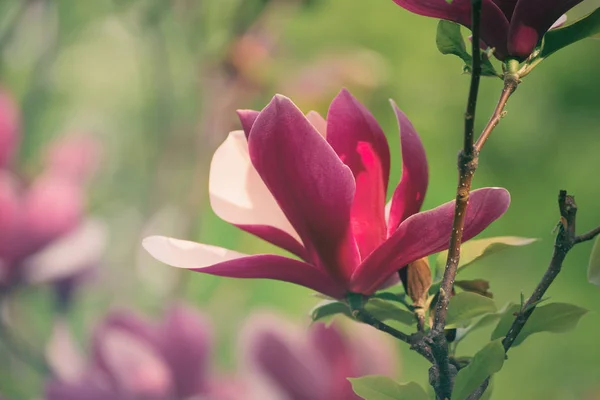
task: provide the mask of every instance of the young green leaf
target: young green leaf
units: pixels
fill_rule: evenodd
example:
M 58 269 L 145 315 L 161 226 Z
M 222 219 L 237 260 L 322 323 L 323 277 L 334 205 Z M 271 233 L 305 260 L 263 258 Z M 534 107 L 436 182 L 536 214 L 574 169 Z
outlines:
M 522 343 L 526 338 L 535 333 L 544 332 L 562 333 L 574 329 L 579 321 L 589 311 L 585 309 L 575 305 L 564 303 L 552 303 L 543 306 L 537 307 L 534 311 L 518 336 L 512 346 L 516 346 Z M 515 317 L 513 313 L 518 312 L 519 306 L 514 306 L 503 316 L 491 336 L 492 340 L 504 337 L 508 332 Z
M 464 243 L 461 247 L 461 255 L 458 267 L 459 271 L 469 265 L 483 258 L 509 248 L 528 245 L 536 241 L 538 239 L 509 236 L 504 236 L 502 237 L 496 237 L 474 240 Z M 443 274 L 448 252 L 444 251 L 439 254 L 436 259 L 436 277 L 441 277 Z
M 428 396 L 423 388 L 415 382 L 411 382 L 406 384 L 399 384 L 388 377 L 373 375 L 356 378 L 348 378 L 352 385 L 354 392 L 359 396 L 366 400 L 428 400 Z
M 539 57 L 543 59 L 548 57 L 555 52 L 578 41 L 595 35 L 600 34 L 600 8 L 595 10 L 595 11 L 573 23 L 562 28 L 549 31 L 544 37 L 543 43 Z
M 489 313 L 493 313 L 497 311 L 496 305 L 492 299 L 470 292 L 461 292 L 451 298 L 448 308 L 446 320 L 446 329 L 466 327 L 470 321 L 475 318 Z
M 488 377 L 498 372 L 502 368 L 505 358 L 505 352 L 501 340 L 496 340 L 489 343 L 475 355 L 468 366 L 460 370 L 456 376 L 454 388 L 452 392 L 452 400 L 464 400 Z
M 600 236 L 598 236 L 595 241 L 592 250 L 589 261 L 588 268 L 588 272 L 587 274 L 589 282 L 597 286 L 600 286 Z
M 341 314 L 352 317 L 350 310 L 347 304 L 334 300 L 324 300 L 319 303 L 309 312 L 313 322 L 325 319 L 336 315 Z
M 471 65 L 472 60 L 470 55 L 467 51 L 463 37 L 460 30 L 460 25 L 456 23 L 444 20 L 440 20 L 437 27 L 436 42 L 437 47 L 440 52 L 445 55 L 448 54 L 452 54 L 457 56 L 463 60 L 467 65 Z
M 382 321 L 386 321 L 391 320 L 399 322 L 406 325 L 412 325 L 416 323 L 413 313 L 400 308 L 396 304 L 380 299 L 374 298 L 369 300 L 364 309 L 373 315 L 373 316 Z
M 454 342 L 459 342 L 472 332 L 486 327 L 498 322 L 505 314 L 508 310 L 515 306 L 514 303 L 508 303 L 501 309 L 494 313 L 485 314 L 464 329 L 458 329 L 457 334 L 457 338 Z M 518 311 L 518 305 L 517 307 L 514 312 Z

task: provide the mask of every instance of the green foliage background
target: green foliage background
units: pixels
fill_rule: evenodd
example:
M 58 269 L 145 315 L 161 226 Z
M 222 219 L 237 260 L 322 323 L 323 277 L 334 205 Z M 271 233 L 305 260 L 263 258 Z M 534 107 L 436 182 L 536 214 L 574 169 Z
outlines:
M 93 130 L 105 145 L 106 165 L 91 190 L 90 210 L 108 219 L 114 233 L 100 281 L 83 289 L 71 320 L 84 344 L 91 328 L 109 306 L 125 306 L 156 314 L 168 301 L 145 283 L 144 276 L 161 268 L 139 272 L 140 223 L 168 203 L 183 206 L 191 190 L 203 190 L 206 181 L 191 179 L 195 164 L 201 166 L 205 179 L 211 152 L 228 132 L 204 138 L 192 153 L 187 146 L 195 135 L 208 135 L 200 127 L 206 102 L 206 78 L 225 50 L 232 31 L 232 11 L 240 7 L 241 0 L 204 0 L 194 13 L 184 13 L 177 7 L 194 2 L 136 0 L 63 0 L 40 2 L 43 15 L 27 15 L 16 28 L 11 26 L 21 2 L 0 1 L 2 24 L 0 82 L 20 100 L 24 115 L 22 166 L 27 171 L 36 171 L 40 149 L 52 137 L 70 129 Z M 575 194 L 580 208 L 578 229 L 583 231 L 600 224 L 599 185 L 600 155 L 600 41 L 591 39 L 575 44 L 548 59 L 527 78 L 509 103 L 507 115 L 483 151 L 475 186 L 505 186 L 512 194 L 511 210 L 484 235 L 515 235 L 541 238 L 538 243 L 495 256 L 466 271 L 465 278 L 488 278 L 499 307 L 509 301 L 518 302 L 521 290 L 528 296 L 544 271 L 552 253 L 553 229 L 558 220 L 557 195 L 560 188 Z M 462 136 L 462 121 L 469 81 L 458 58 L 439 54 L 435 46 L 436 21 L 407 13 L 389 0 L 321 0 L 299 12 L 275 19 L 282 32 L 268 75 L 272 78 L 251 97 L 242 98 L 221 117 L 235 124 L 234 108 L 262 108 L 273 94 L 286 88 L 286 72 L 323 54 L 334 54 L 359 47 L 377 53 L 385 65 L 385 82 L 371 89 L 348 87 L 377 117 L 389 138 L 393 161 L 392 182 L 398 182 L 401 163 L 396 122 L 386 99 L 393 98 L 414 123 L 427 149 L 430 165 L 430 187 L 424 206 L 430 208 L 452 199 L 456 182 L 455 162 Z M 584 318 L 576 330 L 564 335 L 539 334 L 511 352 L 502 370 L 495 378 L 493 399 L 600 399 L 599 289 L 586 281 L 586 266 L 592 244 L 577 246 L 569 255 L 562 273 L 548 295 L 555 301 L 570 302 L 596 311 Z M 309 291 L 278 282 L 230 280 L 185 273 L 175 292 L 212 316 L 219 339 L 217 357 L 221 369 L 235 366 L 236 333 L 241 322 L 253 310 L 269 307 L 305 323 L 309 309 L 318 301 Z M 184 221 L 193 222 L 193 239 L 246 252 L 274 251 L 271 247 L 225 224 L 211 212 L 204 190 L 200 207 L 184 214 Z M 37 288 L 20 293 L 24 319 L 22 335 L 41 346 L 50 329 L 49 289 Z M 11 399 L 32 398 L 42 383 L 22 364 L 1 362 L 0 389 Z M 397 346 L 404 370 L 397 380 L 427 383 L 426 363 L 402 345 Z M 501 80 L 486 78 L 482 83 L 476 127 L 483 128 L 501 90 Z M 489 340 L 489 329 L 459 347 L 458 354 L 471 355 Z M 318 101 L 299 106 L 318 109 L 324 115 L 334 91 Z

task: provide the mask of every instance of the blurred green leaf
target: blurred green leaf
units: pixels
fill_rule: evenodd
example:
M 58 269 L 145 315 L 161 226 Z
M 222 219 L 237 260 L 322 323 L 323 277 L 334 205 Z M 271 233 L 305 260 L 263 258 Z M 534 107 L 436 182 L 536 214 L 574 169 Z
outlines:
M 516 346 L 520 344 L 529 336 L 535 333 L 544 332 L 563 333 L 574 329 L 581 318 L 589 311 L 576 305 L 564 303 L 552 303 L 547 305 L 536 308 L 514 342 L 512 346 Z M 493 340 L 503 338 L 508 332 L 515 317 L 514 314 L 519 311 L 519 306 L 515 305 L 509 309 L 501 319 L 492 334 L 491 339 Z
M 459 371 L 455 379 L 455 383 L 452 395 L 452 400 L 465 400 L 487 377 L 499 372 L 503 365 L 505 357 L 505 352 L 501 340 L 496 340 L 489 343 L 474 356 L 470 364 Z
M 410 312 L 415 308 L 407 302 L 407 297 L 406 293 L 398 294 L 390 292 L 380 292 L 373 295 L 372 298 L 375 298 L 383 300 L 396 302 L 401 304 L 406 307 Z
M 365 400 L 428 400 L 428 396 L 423 388 L 415 382 L 411 382 L 406 384 L 399 384 L 393 380 L 384 376 L 374 375 L 356 378 L 348 378 L 352 385 L 354 392 Z
M 461 292 L 451 298 L 448 308 L 446 320 L 446 327 L 447 329 L 464 327 L 474 318 L 481 316 L 485 314 L 492 313 L 497 311 L 494 301 L 487 297 L 471 292 Z
M 595 35 L 600 34 L 600 7 L 593 12 L 571 24 L 562 28 L 549 31 L 544 37 L 543 43 L 539 57 L 543 59 L 548 57 L 555 52 L 578 41 Z
M 342 314 L 352 318 L 351 312 L 347 304 L 334 300 L 324 300 L 316 305 L 310 312 L 311 317 L 313 322 L 329 318 L 339 314 Z
M 416 323 L 414 315 L 410 312 L 400 308 L 393 303 L 380 299 L 374 298 L 369 300 L 365 307 L 366 310 L 378 319 L 382 321 L 392 320 L 407 325 L 412 325 Z
M 587 274 L 589 282 L 597 286 L 600 286 L 600 236 L 598 236 L 595 241 L 592 249 L 589 261 L 588 268 L 588 272 Z
M 461 246 L 461 255 L 458 267 L 460 272 L 461 269 L 483 258 L 509 248 L 528 245 L 536 241 L 538 239 L 512 236 L 500 236 L 495 237 L 468 241 Z M 446 251 L 439 253 L 436 259 L 436 278 L 440 279 L 443 274 L 448 253 L 447 249 Z

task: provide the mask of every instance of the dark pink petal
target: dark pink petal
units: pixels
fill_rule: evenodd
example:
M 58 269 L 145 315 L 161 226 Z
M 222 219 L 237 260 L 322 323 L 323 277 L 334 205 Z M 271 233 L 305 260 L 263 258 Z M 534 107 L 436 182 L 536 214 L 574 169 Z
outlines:
M 258 111 L 252 110 L 241 109 L 237 110 L 237 114 L 240 120 L 243 130 L 245 134 L 246 138 L 248 138 L 252 127 L 257 118 L 260 113 Z
M 325 368 L 316 370 L 314 361 L 309 348 L 306 352 L 298 346 L 294 346 L 274 331 L 264 331 L 257 334 L 251 344 L 250 352 L 251 362 L 264 374 L 269 377 L 270 381 L 284 394 L 286 399 L 297 400 L 316 400 L 335 399 L 327 396 L 328 388 L 331 383 L 321 374 L 327 372 Z
M 183 399 L 191 398 L 204 392 L 207 388 L 207 372 L 210 352 L 211 336 L 209 324 L 205 319 L 194 310 L 181 304 L 170 309 L 161 325 L 158 329 L 159 345 L 163 357 L 169 366 L 172 374 L 175 397 Z
M 310 255 L 321 261 L 324 267 L 339 281 L 346 282 L 359 262 L 358 250 L 352 234 L 350 223 L 351 208 L 355 190 L 354 178 L 349 168 L 345 166 L 326 141 L 293 103 L 287 97 L 277 95 L 261 113 L 253 125 L 248 144 L 252 163 L 291 224 L 302 240 Z
M 142 245 L 153 257 L 167 264 L 177 267 L 213 275 L 237 278 L 260 278 L 278 280 L 298 284 L 335 298 L 343 298 L 345 289 L 333 280 L 324 270 L 303 262 L 275 255 L 263 255 L 247 256 L 224 249 L 192 242 L 157 236 L 145 238 Z
M 454 200 L 431 210 L 415 214 L 404 221 L 387 241 L 375 251 L 361 265 L 353 276 L 351 283 L 351 291 L 368 295 L 374 293 L 386 279 L 398 270 L 411 262 L 423 257 L 439 252 L 448 248 L 454 214 Z M 481 232 L 507 210 L 510 203 L 510 194 L 503 188 L 483 188 L 472 192 L 468 205 L 463 236 L 463 241 L 468 240 Z
M 394 0 L 397 4 L 411 12 L 421 15 L 430 17 L 443 19 L 456 22 L 470 28 L 471 22 L 471 0 L 454 0 L 450 3 L 445 0 Z M 481 23 L 481 39 L 492 47 L 496 48 L 495 55 L 500 59 L 504 59 L 507 54 L 506 42 L 508 33 L 508 19 L 498 5 L 491 0 L 483 0 L 482 6 Z
M 352 230 L 362 258 L 366 258 L 386 237 L 386 229 L 384 208 L 390 168 L 390 153 L 386 138 L 378 123 L 368 110 L 344 88 L 333 101 L 328 112 L 327 120 L 326 139 L 342 161 L 352 170 L 356 184 L 356 189 L 351 214 Z
M 20 125 L 20 114 L 16 104 L 13 100 L 7 93 L 0 91 L 0 168 L 5 167 L 13 158 L 19 143 Z
M 335 399 L 359 400 L 362 398 L 354 394 L 350 383 L 347 378 L 358 376 L 358 366 L 354 364 L 355 360 L 350 345 L 338 328 L 334 325 L 329 326 L 319 323 L 311 326 L 309 334 L 312 347 L 322 356 L 326 364 L 326 369 L 329 374 L 330 390 L 328 398 Z
M 52 381 L 47 384 L 45 388 L 45 399 L 49 400 L 128 400 L 128 396 L 126 394 L 115 391 L 108 388 L 104 385 L 91 379 L 86 379 L 79 382 L 71 383 L 56 381 Z
M 510 21 L 511 18 L 518 0 L 492 0 L 503 12 L 508 20 Z
M 402 112 L 392 100 L 392 106 L 396 114 L 400 130 L 400 134 L 402 155 L 402 174 L 400 182 L 395 190 L 391 201 L 390 212 L 388 220 L 388 235 L 390 235 L 395 231 L 402 221 L 419 211 L 423 203 L 428 184 L 428 166 L 425 151 L 419 136 L 411 123 L 403 112 Z
M 545 33 L 552 25 L 556 21 L 565 13 L 572 8 L 584 0 L 519 0 L 515 8 L 514 14 L 510 24 L 508 39 L 508 51 L 510 55 L 524 59 L 528 57 L 534 49 L 539 41 Z

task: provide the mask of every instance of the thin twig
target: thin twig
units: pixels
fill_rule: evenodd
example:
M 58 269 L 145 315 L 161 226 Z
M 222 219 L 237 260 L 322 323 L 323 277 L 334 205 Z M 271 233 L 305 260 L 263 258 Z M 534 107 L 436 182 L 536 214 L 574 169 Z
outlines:
M 409 335 L 394 328 L 377 319 L 371 314 L 362 308 L 357 310 L 353 310 L 353 315 L 356 319 L 392 336 L 410 345 L 413 350 L 420 354 L 433 364 L 434 358 L 430 348 L 427 344 L 425 335 L 419 333 L 411 335 Z
M 555 243 L 552 257 L 547 270 L 532 294 L 517 314 L 509 330 L 504 338 L 502 343 L 506 353 L 510 349 L 535 309 L 544 296 L 546 292 L 561 271 L 563 263 L 568 253 L 576 244 L 591 240 L 600 233 L 600 226 L 587 233 L 577 236 L 576 233 L 576 220 L 577 206 L 573 196 L 567 195 L 567 191 L 561 190 L 558 197 L 559 208 L 561 217 L 561 222 L 559 226 L 559 231 Z M 477 400 L 482 396 L 489 383 L 489 377 L 467 398 L 470 400 Z

